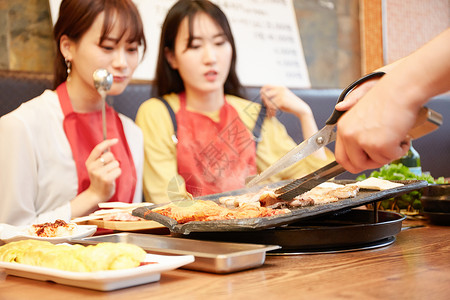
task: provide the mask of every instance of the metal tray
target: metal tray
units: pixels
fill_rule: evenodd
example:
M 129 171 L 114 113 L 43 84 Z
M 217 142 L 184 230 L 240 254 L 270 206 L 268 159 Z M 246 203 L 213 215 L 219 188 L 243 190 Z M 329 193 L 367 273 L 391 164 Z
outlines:
M 345 252 L 366 249 L 386 245 L 385 241 L 389 240 L 391 242 L 395 241 L 395 237 L 401 230 L 403 221 L 405 216 L 395 212 L 377 211 L 377 221 L 373 210 L 357 209 L 353 209 L 346 213 L 332 214 L 310 220 L 297 222 L 284 226 L 263 230 L 248 232 L 249 231 L 229 232 L 194 232 L 188 235 L 174 234 L 176 236 L 195 239 L 233 242 L 264 243 L 280 245 L 281 249 L 272 251 L 269 255 L 286 254 L 330 253 Z
M 365 190 L 361 190 L 356 197 L 341 200 L 331 203 L 291 209 L 290 213 L 268 217 L 260 218 L 206 221 L 196 221 L 183 224 L 178 224 L 176 220 L 153 212 L 151 210 L 162 205 L 147 207 L 140 207 L 134 210 L 132 214 L 147 219 L 156 221 L 169 228 L 171 232 L 176 233 L 189 234 L 192 232 L 210 232 L 233 231 L 249 231 L 266 229 L 273 227 L 277 227 L 302 220 L 309 219 L 332 212 L 348 211 L 349 209 L 363 205 L 391 198 L 407 192 L 423 188 L 429 184 L 425 181 L 413 180 L 409 181 L 394 181 L 405 185 L 399 187 L 382 191 Z M 257 186 L 249 189 L 243 189 L 230 192 L 205 196 L 196 198 L 197 199 L 218 201 L 219 197 L 234 195 L 238 195 L 257 191 L 263 187 Z M 342 184 L 357 182 L 353 180 L 336 180 L 335 183 Z M 268 185 L 271 189 L 285 184 L 287 182 L 285 182 Z
M 186 269 L 216 273 L 229 273 L 258 267 L 264 264 L 266 252 L 281 248 L 277 245 L 243 244 L 235 243 L 217 242 L 181 239 L 173 237 L 146 234 L 132 233 L 119 233 L 109 235 L 97 236 L 71 241 L 73 243 L 78 243 L 86 245 L 93 244 L 97 244 L 101 242 L 112 242 L 116 243 L 120 242 L 138 245 L 148 252 L 156 254 L 173 255 L 195 255 L 195 261 L 182 267 Z

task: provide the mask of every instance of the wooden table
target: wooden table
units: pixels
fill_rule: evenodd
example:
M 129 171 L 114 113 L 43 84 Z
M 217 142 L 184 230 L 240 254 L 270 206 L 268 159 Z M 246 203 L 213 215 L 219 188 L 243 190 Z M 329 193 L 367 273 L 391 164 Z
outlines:
M 11 276 L 0 275 L 0 299 L 12 300 L 17 299 L 56 299 L 60 300 L 77 299 L 118 299 L 122 300 L 157 299 L 316 299 L 450 299 L 450 227 L 436 226 L 424 223 L 425 227 L 407 229 L 398 234 L 396 242 L 389 246 L 377 249 L 342 253 L 287 256 L 267 256 L 265 264 L 259 268 L 226 275 L 211 274 L 180 269 L 163 273 L 160 282 L 109 292 L 101 292 Z M 405 221 L 403 226 L 417 226 L 419 221 Z

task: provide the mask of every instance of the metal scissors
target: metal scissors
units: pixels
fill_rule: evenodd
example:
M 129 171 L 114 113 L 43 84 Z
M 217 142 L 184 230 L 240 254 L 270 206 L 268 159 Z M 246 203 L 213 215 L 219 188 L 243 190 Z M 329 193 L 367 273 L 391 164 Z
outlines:
M 336 126 L 339 119 L 345 112 L 334 109 L 325 126 L 315 134 L 295 147 L 271 166 L 248 182 L 246 186 L 250 187 L 262 182 L 271 176 L 276 174 L 323 147 L 336 140 Z M 330 179 L 346 171 L 346 170 L 335 161 L 309 174 L 275 190 L 279 200 L 290 200 L 297 196 Z M 439 114 L 427 108 L 423 107 L 419 114 L 414 127 L 408 134 L 413 138 L 417 138 L 426 134 L 438 128 L 442 123 L 442 116 Z M 341 102 L 355 87 L 371 79 L 381 77 L 386 73 L 382 72 L 373 72 L 357 80 L 344 89 L 338 98 L 337 103 Z

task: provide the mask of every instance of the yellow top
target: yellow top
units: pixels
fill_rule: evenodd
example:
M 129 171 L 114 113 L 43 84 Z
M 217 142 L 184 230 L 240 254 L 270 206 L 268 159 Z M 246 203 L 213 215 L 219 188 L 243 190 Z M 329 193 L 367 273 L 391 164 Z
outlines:
M 136 120 L 137 125 L 141 128 L 144 136 L 144 150 L 145 156 L 143 181 L 145 201 L 155 203 L 163 203 L 186 197 L 186 192 L 183 179 L 177 173 L 177 158 L 176 145 L 173 140 L 174 130 L 169 112 L 163 102 L 155 97 L 144 102 L 140 107 L 137 113 Z M 288 134 L 285 127 L 275 118 L 266 118 L 261 129 L 261 140 L 257 145 L 256 160 L 258 174 L 264 170 L 297 145 Z M 274 182 L 302 177 L 334 160 L 334 155 L 330 150 L 326 149 L 327 160 L 323 160 L 311 155 L 270 178 L 270 182 Z M 227 95 L 225 100 L 235 108 L 244 124 L 252 131 L 254 127 L 261 105 L 235 96 Z M 176 114 L 180 105 L 178 95 L 173 93 L 163 96 Z M 219 111 L 207 113 L 202 113 L 215 121 L 219 121 Z M 187 110 L 194 111 L 188 105 Z

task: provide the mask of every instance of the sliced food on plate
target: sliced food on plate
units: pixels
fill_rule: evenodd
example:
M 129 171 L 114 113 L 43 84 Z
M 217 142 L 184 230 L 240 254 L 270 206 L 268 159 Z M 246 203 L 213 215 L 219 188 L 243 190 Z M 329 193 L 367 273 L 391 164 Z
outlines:
M 37 224 L 33 224 L 28 226 L 14 226 L 7 224 L 0 224 L 0 240 L 6 243 L 27 239 L 44 240 L 54 243 L 59 243 L 71 240 L 91 236 L 97 231 L 97 225 L 81 225 L 71 222 L 67 222 L 59 219 L 54 222 L 49 222 Z
M 135 208 L 155 205 L 151 203 L 134 203 L 112 202 L 107 202 L 103 203 L 99 203 L 99 210 L 96 211 L 87 216 L 79 217 L 72 220 L 73 223 L 95 225 L 100 228 L 121 231 L 136 231 L 163 228 L 165 227 L 157 222 L 144 219 L 133 215 L 132 212 Z
M 0 247 L 0 267 L 6 274 L 28 278 L 103 291 L 108 291 L 159 281 L 162 272 L 169 271 L 191 263 L 195 260 L 193 255 L 170 256 L 149 254 L 139 246 L 128 243 L 117 243 L 105 242 L 94 245 L 85 246 L 77 244 L 52 244 L 46 241 L 38 240 L 24 240 L 16 242 L 12 242 Z
M 77 224 L 73 223 L 67 223 L 63 220 L 59 219 L 54 222 L 48 222 L 39 224 L 35 224 L 31 225 L 28 229 L 28 233 L 32 236 L 39 237 L 57 237 L 70 236 L 74 234 L 78 230 Z
M 72 222 L 81 223 L 93 220 L 118 221 L 145 221 L 144 219 L 131 215 L 132 210 L 138 207 L 145 206 L 150 206 L 154 204 L 150 203 L 134 203 L 112 202 L 107 202 L 103 203 L 98 203 L 99 209 L 87 216 L 79 217 L 72 220 Z

